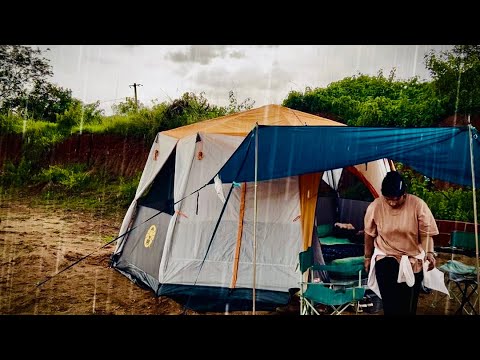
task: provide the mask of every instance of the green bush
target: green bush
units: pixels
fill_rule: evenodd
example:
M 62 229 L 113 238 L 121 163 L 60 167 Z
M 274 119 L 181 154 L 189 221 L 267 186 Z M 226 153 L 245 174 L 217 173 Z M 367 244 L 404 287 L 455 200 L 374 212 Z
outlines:
M 10 114 L 0 114 L 0 133 L 3 134 L 13 133 L 17 133 L 22 131 L 23 119 L 20 117 L 16 115 Z
M 396 163 L 396 169 L 404 175 L 408 188 L 408 192 L 418 196 L 426 202 L 436 219 L 471 222 L 474 222 L 473 203 L 473 193 L 471 187 L 452 187 L 445 190 L 436 190 L 434 186 L 433 180 L 407 167 L 400 163 Z M 479 193 L 477 191 L 477 199 L 480 201 Z
M 32 163 L 23 157 L 17 167 L 13 162 L 9 160 L 5 162 L 2 172 L 0 174 L 0 184 L 4 187 L 19 187 L 23 186 L 27 184 L 31 181 L 32 169 Z
M 361 74 L 357 76 L 347 77 L 339 81 L 331 83 L 325 88 L 305 89 L 304 93 L 293 91 L 285 98 L 282 105 L 298 110 L 314 114 L 335 114 L 336 120 L 351 126 L 415 127 L 424 126 L 431 126 L 439 119 L 444 118 L 447 113 L 444 99 L 438 97 L 432 84 L 427 82 L 420 82 L 414 77 L 406 81 L 394 80 L 394 72 L 386 78 L 380 70 L 378 76 L 370 76 Z
M 141 177 L 142 172 L 138 172 L 135 177 L 128 179 L 123 178 L 125 177 L 120 177 L 117 189 L 116 196 L 120 206 L 128 206 L 134 198 L 136 193 L 137 188 Z
M 91 181 L 91 177 L 90 173 L 84 171 L 87 167 L 83 164 L 72 164 L 66 167 L 63 167 L 55 165 L 51 166 L 47 169 L 42 169 L 40 173 L 35 177 L 35 181 L 39 184 L 46 183 L 54 185 L 59 185 L 67 190 L 79 191 L 87 187 Z
M 457 221 L 474 222 L 473 203 L 472 190 L 456 189 L 449 188 L 448 190 L 437 191 L 433 192 L 425 192 L 424 199 L 427 203 L 436 219 L 452 220 Z M 477 199 L 479 199 L 477 193 Z

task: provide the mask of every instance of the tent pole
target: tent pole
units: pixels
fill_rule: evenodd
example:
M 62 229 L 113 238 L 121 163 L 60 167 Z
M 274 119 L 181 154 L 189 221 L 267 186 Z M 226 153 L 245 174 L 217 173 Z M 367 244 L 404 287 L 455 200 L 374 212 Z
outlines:
M 256 300 L 255 296 L 256 280 L 256 235 L 257 213 L 257 186 L 258 164 L 258 121 L 255 127 L 256 128 L 255 141 L 255 163 L 254 186 L 254 204 L 253 239 L 253 286 L 252 303 L 253 301 L 252 308 L 252 314 L 255 315 L 255 304 Z
M 474 221 L 474 231 L 475 235 L 476 253 L 476 264 L 477 280 L 477 284 L 480 284 L 479 258 L 479 242 L 478 238 L 477 219 L 477 208 L 476 197 L 475 174 L 474 170 L 473 149 L 472 126 L 470 122 L 470 115 L 469 113 L 468 120 L 469 137 L 470 151 L 471 173 L 472 177 L 472 191 L 473 199 Z M 478 301 L 479 311 L 480 315 L 480 301 Z

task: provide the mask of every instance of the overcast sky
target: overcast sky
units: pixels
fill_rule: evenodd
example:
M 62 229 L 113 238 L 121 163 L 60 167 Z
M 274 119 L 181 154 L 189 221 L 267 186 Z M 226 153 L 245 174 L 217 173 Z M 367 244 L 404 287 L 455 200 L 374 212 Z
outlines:
M 51 49 L 43 54 L 50 60 L 54 74 L 52 81 L 58 85 L 72 90 L 73 96 L 87 103 L 101 101 L 100 107 L 105 110 L 106 115 L 110 115 L 112 105 L 134 95 L 133 83 L 142 84 L 137 89 L 138 101 L 148 106 L 154 101 L 162 102 L 176 99 L 186 92 L 203 93 L 211 104 L 223 106 L 228 104 L 228 92 L 233 89 L 239 104 L 248 97 L 255 101 L 254 107 L 270 104 L 281 104 L 291 90 L 304 91 L 306 87 L 325 87 L 330 83 L 358 73 L 376 75 L 380 69 L 387 77 L 392 69 L 396 68 L 396 79 L 408 79 L 418 75 L 421 81 L 430 79 L 424 63 L 424 55 L 431 50 L 437 52 L 452 49 L 446 45 L 264 45 L 109 45 L 40 45 L 40 49 Z

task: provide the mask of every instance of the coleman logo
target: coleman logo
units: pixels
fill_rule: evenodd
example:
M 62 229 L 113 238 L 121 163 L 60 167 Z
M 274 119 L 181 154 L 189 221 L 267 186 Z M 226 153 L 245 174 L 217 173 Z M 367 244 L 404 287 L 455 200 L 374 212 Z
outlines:
M 156 234 L 156 226 L 154 225 L 152 225 L 148 230 L 145 236 L 144 242 L 144 246 L 147 248 L 149 248 L 152 244 Z

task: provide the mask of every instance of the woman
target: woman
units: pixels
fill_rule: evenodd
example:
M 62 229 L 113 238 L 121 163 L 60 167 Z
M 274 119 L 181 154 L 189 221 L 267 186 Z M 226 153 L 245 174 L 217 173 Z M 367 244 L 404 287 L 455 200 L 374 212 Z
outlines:
M 406 184 L 399 172 L 391 171 L 384 178 L 381 189 L 382 195 L 371 203 L 367 209 L 364 220 L 365 254 L 365 268 L 369 273 L 368 286 L 382 299 L 384 315 L 415 315 L 423 276 L 423 263 L 428 260 L 428 271 L 434 269 L 435 265 L 434 248 L 432 236 L 439 234 L 435 220 L 427 204 L 417 196 L 406 193 Z

